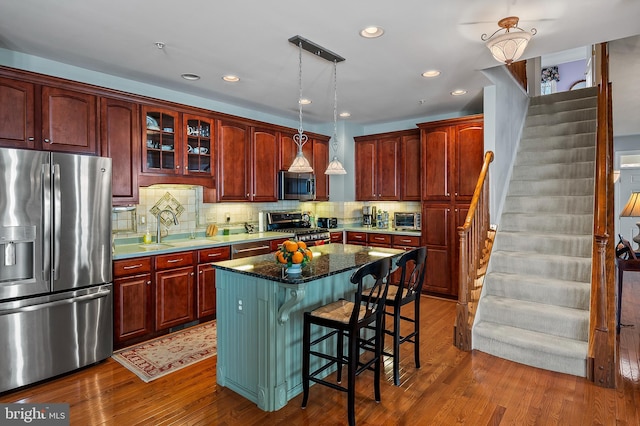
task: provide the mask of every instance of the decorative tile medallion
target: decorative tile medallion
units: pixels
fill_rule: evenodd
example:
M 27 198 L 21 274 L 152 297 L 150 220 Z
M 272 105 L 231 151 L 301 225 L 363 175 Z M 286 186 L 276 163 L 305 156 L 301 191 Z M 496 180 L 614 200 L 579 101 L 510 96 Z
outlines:
M 177 199 L 172 196 L 170 192 L 166 192 L 164 196 L 158 200 L 154 206 L 148 211 L 155 216 L 161 211 L 167 209 L 171 210 L 175 214 L 178 219 L 183 212 L 184 212 L 185 208 Z M 164 215 L 160 217 L 160 219 L 162 224 L 166 227 L 170 227 L 173 223 L 173 218 L 168 215 Z

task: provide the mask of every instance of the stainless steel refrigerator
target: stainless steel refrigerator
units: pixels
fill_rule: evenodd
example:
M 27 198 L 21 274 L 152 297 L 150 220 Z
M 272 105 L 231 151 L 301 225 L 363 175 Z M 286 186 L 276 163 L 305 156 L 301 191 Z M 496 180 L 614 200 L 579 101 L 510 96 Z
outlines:
M 107 158 L 0 148 L 0 393 L 30 384 L 103 360 L 113 354 L 112 327 L 111 160 Z

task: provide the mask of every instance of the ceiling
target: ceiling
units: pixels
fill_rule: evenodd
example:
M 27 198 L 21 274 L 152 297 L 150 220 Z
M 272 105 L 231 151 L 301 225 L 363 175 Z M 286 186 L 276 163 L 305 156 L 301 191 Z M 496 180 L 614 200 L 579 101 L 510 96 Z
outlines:
M 300 0 L 214 2 L 209 0 L 22 0 L 18 1 L 0 0 L 0 47 L 112 75 L 296 120 L 298 116 L 298 48 L 287 41 L 291 36 L 299 35 L 345 58 L 337 67 L 339 112 L 349 111 L 351 123 L 364 125 L 467 112 L 477 112 L 482 110 L 482 87 L 490 83 L 479 70 L 497 65 L 481 39 L 483 33 L 490 35 L 498 28 L 497 20 L 513 14 L 521 18 L 519 27 L 538 30 L 522 58 L 529 58 L 640 34 L 640 0 L 446 0 L 405 0 L 393 3 L 387 0 L 314 1 Z M 304 119 L 318 123 L 333 122 L 333 63 L 303 51 L 303 96 L 312 99 L 312 104 L 304 107 Z M 358 34 L 361 28 L 377 24 L 385 29 L 384 35 L 376 39 L 365 39 Z M 420 74 L 430 69 L 441 70 L 441 75 L 430 80 Z M 241 78 L 238 83 L 227 83 L 220 77 L 233 73 Z M 181 79 L 182 73 L 193 73 L 202 77 L 197 82 Z M 449 93 L 457 89 L 466 89 L 467 95 L 454 97 Z M 157 49 L 155 42 L 166 43 L 163 49 Z

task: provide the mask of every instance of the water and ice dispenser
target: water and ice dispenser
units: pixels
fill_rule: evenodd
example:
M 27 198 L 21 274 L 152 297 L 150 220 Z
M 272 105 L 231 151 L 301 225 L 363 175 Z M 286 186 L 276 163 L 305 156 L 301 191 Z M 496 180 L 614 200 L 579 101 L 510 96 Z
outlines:
M 11 282 L 27 280 L 32 280 L 34 277 L 34 262 L 35 252 L 34 248 L 36 241 L 36 231 L 35 226 L 16 226 L 12 227 L 0 227 L 0 283 L 5 282 Z

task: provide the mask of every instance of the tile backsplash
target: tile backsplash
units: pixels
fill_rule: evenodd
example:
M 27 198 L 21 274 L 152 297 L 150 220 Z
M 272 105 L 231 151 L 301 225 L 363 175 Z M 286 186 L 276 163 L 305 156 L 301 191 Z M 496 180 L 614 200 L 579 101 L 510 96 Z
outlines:
M 148 228 L 155 236 L 156 226 L 156 215 L 161 209 L 169 208 L 178 216 L 179 224 L 175 226 L 169 214 L 163 214 L 161 229 L 172 234 L 187 234 L 193 232 L 204 232 L 208 224 L 217 223 L 221 233 L 224 227 L 243 229 L 244 223 L 252 224 L 257 228 L 260 213 L 267 211 L 285 211 L 290 210 L 308 212 L 314 217 L 337 217 L 339 226 L 360 225 L 363 205 L 374 205 L 379 210 L 388 211 L 391 219 L 395 211 L 420 211 L 420 202 L 303 202 L 286 200 L 270 203 L 222 203 L 208 204 L 202 202 L 202 188 L 198 186 L 157 185 L 149 187 L 140 187 L 139 204 L 132 210 L 112 213 L 113 229 L 118 238 L 142 236 Z

